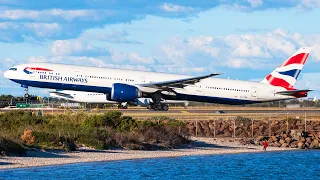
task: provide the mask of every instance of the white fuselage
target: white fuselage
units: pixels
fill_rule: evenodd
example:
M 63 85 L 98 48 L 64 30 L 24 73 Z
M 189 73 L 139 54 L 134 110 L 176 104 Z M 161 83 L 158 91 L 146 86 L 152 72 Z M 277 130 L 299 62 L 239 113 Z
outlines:
M 5 72 L 5 76 L 11 80 L 25 86 L 29 86 L 43 88 L 70 90 L 101 93 L 110 94 L 113 83 L 120 83 L 132 85 L 137 85 L 175 80 L 188 78 L 191 76 L 163 73 L 126 70 L 80 66 L 43 63 L 34 63 L 15 66 L 15 71 L 11 70 Z M 189 85 L 183 88 L 177 88 L 173 90 L 177 93 L 175 96 L 165 96 L 165 99 L 181 100 L 205 102 L 225 104 L 246 104 L 273 101 L 296 98 L 292 96 L 274 94 L 278 91 L 285 91 L 286 89 L 281 87 L 265 84 L 258 82 L 214 78 L 208 78 L 202 80 L 194 85 Z M 49 71 L 43 71 L 43 69 L 51 70 Z

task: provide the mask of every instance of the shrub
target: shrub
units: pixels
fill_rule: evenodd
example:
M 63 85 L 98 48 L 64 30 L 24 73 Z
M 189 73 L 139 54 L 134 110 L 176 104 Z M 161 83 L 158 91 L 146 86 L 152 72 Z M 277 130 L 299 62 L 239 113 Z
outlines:
M 32 131 L 30 130 L 25 130 L 23 135 L 21 137 L 22 141 L 26 143 L 28 145 L 30 145 L 35 142 L 35 136 L 32 136 Z
M 23 146 L 21 144 L 14 140 L 10 138 L 0 137 L 0 155 L 12 155 L 25 156 L 25 150 Z
M 53 143 L 57 143 L 58 141 L 55 135 L 47 132 L 41 131 L 32 131 L 32 136 L 36 137 L 35 138 L 35 143 L 42 143 L 44 142 L 49 144 Z

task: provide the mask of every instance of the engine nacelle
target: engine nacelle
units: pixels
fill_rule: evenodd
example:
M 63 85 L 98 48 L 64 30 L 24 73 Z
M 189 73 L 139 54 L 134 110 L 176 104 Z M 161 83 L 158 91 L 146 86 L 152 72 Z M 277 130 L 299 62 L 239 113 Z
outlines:
M 133 101 L 138 98 L 142 96 L 142 92 L 136 87 L 131 85 L 119 83 L 114 83 L 111 92 L 111 100 L 119 102 L 126 102 Z

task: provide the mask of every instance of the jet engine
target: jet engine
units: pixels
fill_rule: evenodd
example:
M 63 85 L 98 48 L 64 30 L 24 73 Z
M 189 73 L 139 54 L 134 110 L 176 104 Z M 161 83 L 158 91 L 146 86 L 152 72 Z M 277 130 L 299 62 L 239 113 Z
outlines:
M 114 83 L 112 87 L 111 94 L 111 100 L 119 102 L 126 102 L 133 101 L 142 96 L 142 92 L 136 87 L 131 85 L 119 83 Z

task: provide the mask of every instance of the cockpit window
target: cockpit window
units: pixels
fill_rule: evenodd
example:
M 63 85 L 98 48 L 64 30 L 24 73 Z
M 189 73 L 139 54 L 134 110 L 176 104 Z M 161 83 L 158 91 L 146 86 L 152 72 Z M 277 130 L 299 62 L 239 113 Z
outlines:
M 11 68 L 8 70 L 17 71 L 17 68 Z

